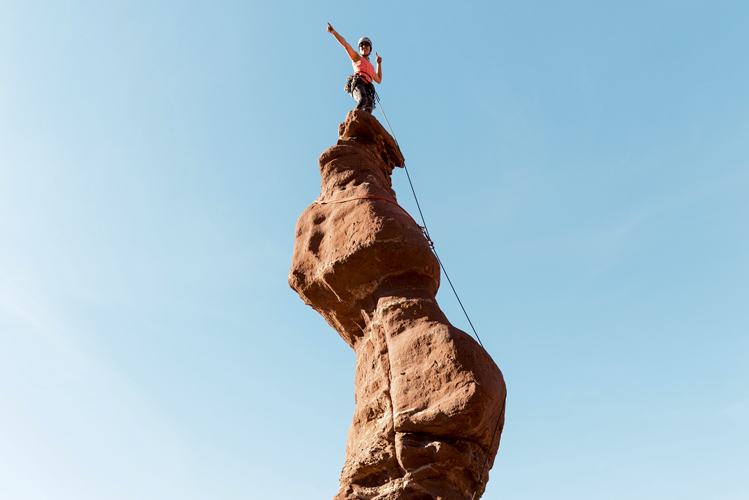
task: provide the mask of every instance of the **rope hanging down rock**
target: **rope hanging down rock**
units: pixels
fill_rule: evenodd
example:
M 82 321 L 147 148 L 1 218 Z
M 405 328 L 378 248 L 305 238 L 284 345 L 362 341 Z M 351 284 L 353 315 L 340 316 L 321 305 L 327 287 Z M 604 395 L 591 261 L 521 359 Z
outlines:
M 476 339 L 483 349 L 485 348 L 448 274 L 442 261 L 437 254 L 434 243 L 430 237 L 424 217 L 407 167 L 404 162 L 403 166 L 423 225 L 419 225 L 447 280 L 473 332 Z M 502 432 L 503 428 L 500 424 L 505 411 L 506 394 L 495 426 L 481 471 L 477 479 L 477 486 L 471 499 L 474 500 L 483 483 L 482 479 L 484 475 L 494 440 L 498 431 Z M 382 106 L 379 95 L 375 90 L 375 97 L 392 136 L 397 146 L 400 147 Z M 401 208 L 397 203 L 391 200 L 387 199 Z

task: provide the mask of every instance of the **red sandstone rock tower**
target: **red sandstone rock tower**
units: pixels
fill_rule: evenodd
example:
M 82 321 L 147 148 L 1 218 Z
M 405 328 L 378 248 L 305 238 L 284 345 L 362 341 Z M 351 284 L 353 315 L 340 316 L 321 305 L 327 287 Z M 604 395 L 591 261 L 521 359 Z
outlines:
M 370 113 L 351 111 L 339 128 L 339 143 L 325 151 L 319 159 L 322 182 L 320 197 L 302 213 L 297 223 L 294 253 L 289 279 L 290 286 L 331 325 L 356 352 L 355 411 L 347 439 L 345 463 L 336 500 L 470 500 L 478 486 L 481 495 L 499 445 L 499 431 L 492 441 L 494 429 L 504 418 L 505 386 L 501 372 L 487 353 L 473 338 L 450 324 L 435 301 L 440 279 L 439 265 L 418 225 L 397 203 L 390 176 L 394 167 L 404 165 L 403 157 L 394 140 Z M 488 455 L 488 465 L 479 485 L 478 477 Z

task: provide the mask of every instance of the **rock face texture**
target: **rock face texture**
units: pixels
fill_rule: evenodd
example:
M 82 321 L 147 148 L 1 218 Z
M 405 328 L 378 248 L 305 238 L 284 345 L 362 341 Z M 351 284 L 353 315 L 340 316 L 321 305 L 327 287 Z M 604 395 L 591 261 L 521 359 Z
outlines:
M 397 203 L 390 176 L 394 168 L 405 163 L 394 140 L 371 114 L 353 110 L 339 127 L 339 141 L 319 158 L 322 181 L 320 197 L 301 214 L 297 223 L 294 251 L 289 283 L 305 302 L 319 312 L 356 352 L 355 394 L 356 406 L 346 445 L 346 456 L 336 500 L 465 500 L 481 496 L 497 451 L 504 418 L 505 385 L 502 374 L 486 351 L 469 335 L 451 325 L 434 300 L 440 283 L 439 264 L 418 225 Z M 489 462 L 479 482 L 486 458 Z

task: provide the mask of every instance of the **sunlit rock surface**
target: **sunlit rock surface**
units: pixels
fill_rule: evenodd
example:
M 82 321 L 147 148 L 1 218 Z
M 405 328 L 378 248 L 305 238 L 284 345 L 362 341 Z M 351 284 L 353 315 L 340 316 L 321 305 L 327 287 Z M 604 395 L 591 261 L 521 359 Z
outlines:
M 340 480 L 340 489 L 334 500 L 374 499 L 443 500 L 470 500 L 478 487 L 479 499 L 498 448 L 504 417 L 505 386 L 501 372 L 487 353 L 472 337 L 451 325 L 434 299 L 440 283 L 439 265 L 417 223 L 397 204 L 390 177 L 394 168 L 405 164 L 397 144 L 371 114 L 352 110 L 338 129 L 340 140 L 319 158 L 322 180 L 320 197 L 302 213 L 298 221 L 289 283 L 305 302 L 319 312 L 356 353 L 355 394 L 356 406 L 346 445 L 346 457 Z M 488 464 L 479 484 L 479 476 L 488 455 Z

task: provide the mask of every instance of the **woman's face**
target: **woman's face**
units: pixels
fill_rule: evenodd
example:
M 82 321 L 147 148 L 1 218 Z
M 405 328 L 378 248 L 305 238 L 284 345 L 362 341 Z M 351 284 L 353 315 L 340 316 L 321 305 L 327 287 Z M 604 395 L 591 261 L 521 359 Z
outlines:
M 359 50 L 361 55 L 366 56 L 370 54 L 371 50 L 371 46 L 365 42 L 359 45 Z

